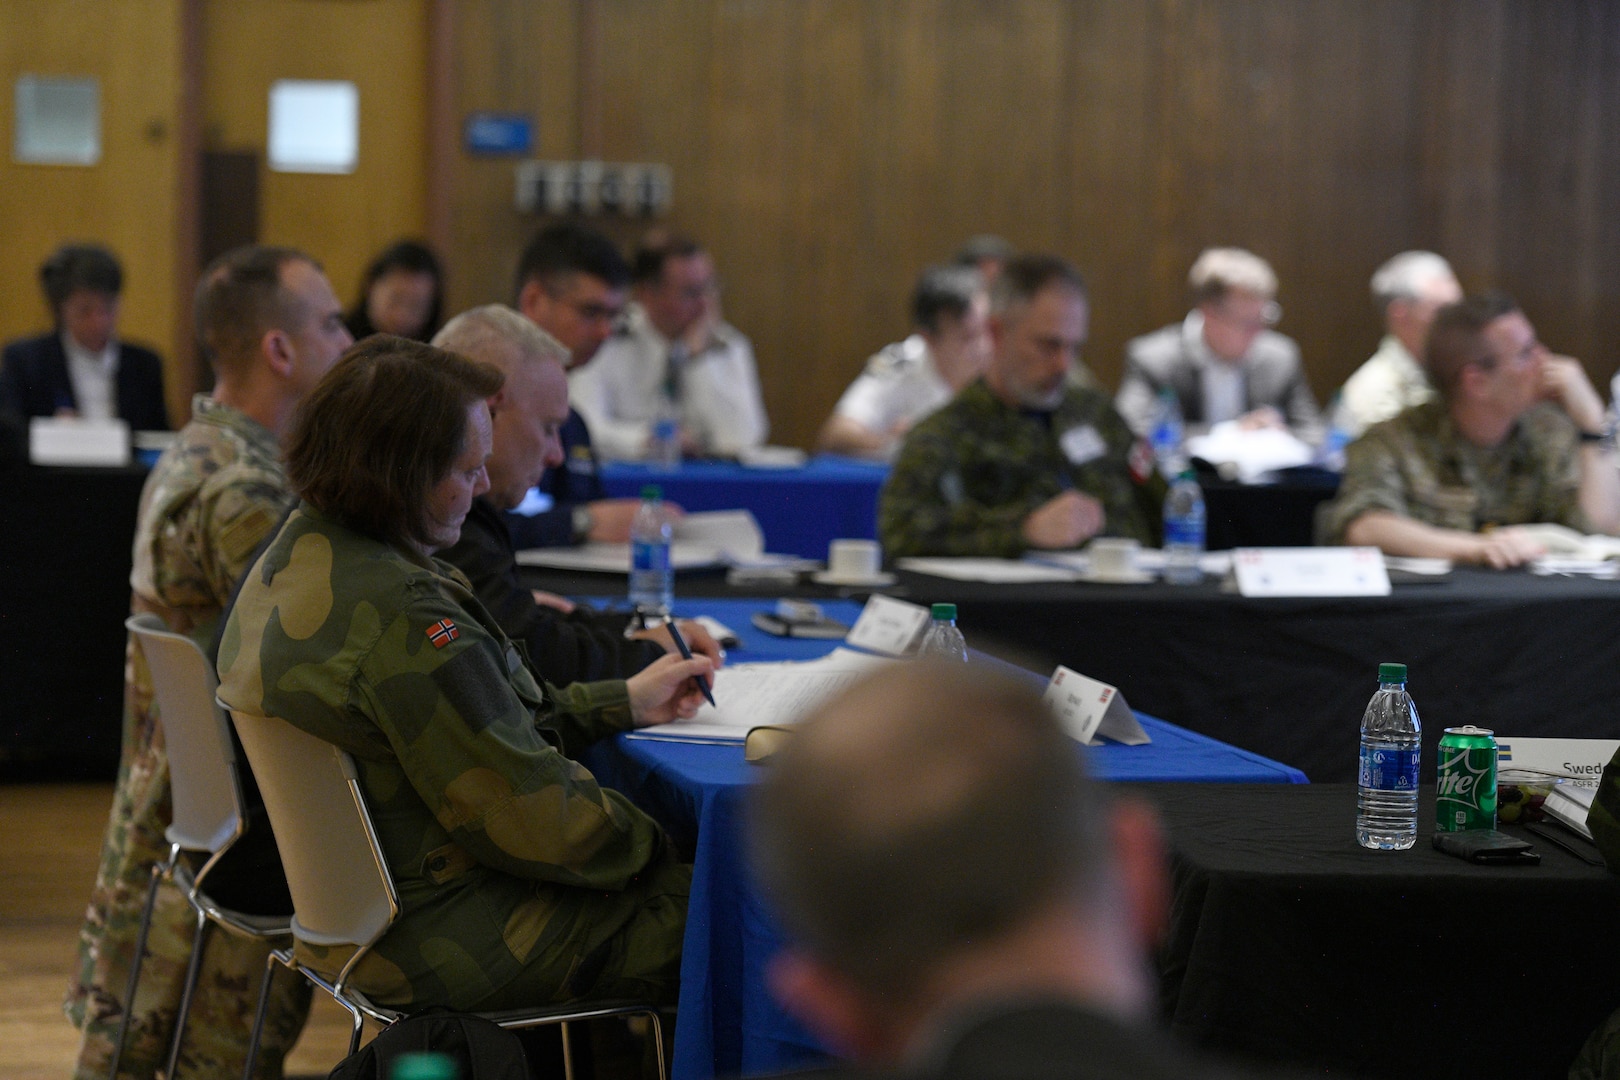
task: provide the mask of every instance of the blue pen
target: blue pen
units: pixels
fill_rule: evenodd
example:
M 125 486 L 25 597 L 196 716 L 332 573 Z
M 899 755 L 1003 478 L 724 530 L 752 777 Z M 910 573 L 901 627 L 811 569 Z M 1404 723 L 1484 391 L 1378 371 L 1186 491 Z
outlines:
M 693 659 L 693 655 L 689 647 L 678 630 L 675 620 L 671 619 L 667 624 L 670 635 L 682 657 L 687 660 Z M 700 675 L 694 677 L 701 691 L 711 706 L 717 707 L 708 680 Z

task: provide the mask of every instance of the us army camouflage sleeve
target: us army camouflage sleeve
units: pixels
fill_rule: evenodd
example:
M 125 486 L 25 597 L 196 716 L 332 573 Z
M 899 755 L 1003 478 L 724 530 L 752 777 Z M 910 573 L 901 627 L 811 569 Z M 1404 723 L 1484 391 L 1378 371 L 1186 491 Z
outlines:
M 293 498 L 278 477 L 262 476 L 239 476 L 221 483 L 210 482 L 200 491 L 197 527 L 203 535 L 199 550 L 200 562 L 219 607 L 224 607 L 259 547 L 271 533 L 291 504 Z
M 1396 428 L 1380 423 L 1346 448 L 1346 464 L 1338 494 L 1324 514 L 1321 541 L 1330 545 L 1344 544 L 1344 531 L 1357 518 L 1370 510 L 1383 510 L 1404 517 L 1411 517 L 1407 495 L 1407 479 L 1402 468 L 1402 453 Z

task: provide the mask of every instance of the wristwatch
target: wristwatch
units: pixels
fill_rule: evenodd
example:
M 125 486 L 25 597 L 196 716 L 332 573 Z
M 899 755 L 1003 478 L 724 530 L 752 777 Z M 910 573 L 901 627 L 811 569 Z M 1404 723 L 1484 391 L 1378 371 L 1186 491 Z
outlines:
M 588 505 L 584 504 L 578 504 L 573 509 L 571 515 L 571 524 L 574 543 L 582 543 L 587 539 L 594 524 L 594 518 Z

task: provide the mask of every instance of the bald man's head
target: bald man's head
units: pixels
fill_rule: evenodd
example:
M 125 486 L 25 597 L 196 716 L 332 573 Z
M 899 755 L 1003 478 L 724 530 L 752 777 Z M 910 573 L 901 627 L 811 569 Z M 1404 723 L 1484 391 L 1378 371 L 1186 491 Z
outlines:
M 756 794 L 752 853 L 771 898 L 806 951 L 871 994 L 904 997 L 956 948 L 1008 931 L 1065 896 L 1087 903 L 1106 876 L 1104 826 L 1078 750 L 1029 684 L 979 667 L 917 663 L 892 667 L 855 687 L 798 728 Z

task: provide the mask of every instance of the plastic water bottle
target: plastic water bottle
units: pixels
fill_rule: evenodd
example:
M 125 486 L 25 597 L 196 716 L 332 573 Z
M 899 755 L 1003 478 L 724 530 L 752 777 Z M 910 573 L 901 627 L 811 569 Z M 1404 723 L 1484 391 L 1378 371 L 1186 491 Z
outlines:
M 1150 443 L 1160 472 L 1168 480 L 1178 475 L 1187 465 L 1183 452 L 1184 425 L 1179 403 L 1173 390 L 1167 386 L 1159 391 L 1158 409 L 1150 435 Z
M 1197 584 L 1203 579 L 1199 560 L 1204 550 L 1206 533 L 1206 511 L 1203 495 L 1191 469 L 1186 469 L 1173 482 L 1165 498 L 1163 514 L 1165 562 L 1164 578 L 1167 583 L 1175 585 Z
M 661 470 L 674 470 L 681 464 L 682 456 L 679 421 L 673 409 L 665 407 L 654 419 L 648 443 L 648 459 L 650 464 Z
M 1379 850 L 1406 850 L 1415 844 L 1417 826 L 1421 725 L 1415 706 L 1405 687 L 1407 672 L 1405 664 L 1385 663 L 1379 665 L 1379 689 L 1367 706 L 1361 724 L 1356 835 L 1361 846 Z
M 631 563 L 628 598 L 631 604 L 645 615 L 668 615 L 672 607 L 674 574 L 671 559 L 672 525 L 663 507 L 661 489 L 653 484 L 642 489 L 642 502 L 633 519 L 630 532 L 631 548 Z
M 932 621 L 919 650 L 919 658 L 966 662 L 968 658 L 965 640 L 956 623 L 956 605 L 947 603 L 935 603 L 931 607 Z
M 1341 473 L 1345 466 L 1345 448 L 1353 439 L 1344 422 L 1343 406 L 1340 395 L 1336 394 L 1325 413 L 1329 421 L 1329 426 L 1317 451 L 1314 463 L 1319 467 Z

